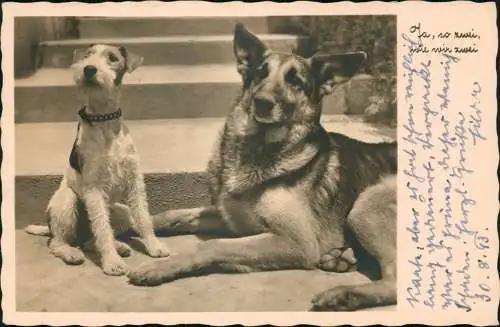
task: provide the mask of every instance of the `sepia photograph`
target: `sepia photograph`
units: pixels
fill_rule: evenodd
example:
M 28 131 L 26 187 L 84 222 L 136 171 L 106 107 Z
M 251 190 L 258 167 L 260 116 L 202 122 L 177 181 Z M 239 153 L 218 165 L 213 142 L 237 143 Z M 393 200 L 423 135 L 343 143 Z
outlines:
M 15 234 L 15 306 L 19 312 L 219 312 L 396 310 L 397 300 L 397 126 L 396 15 L 134 17 L 86 16 L 40 16 L 14 17 Z
M 222 325 L 330 326 L 345 325 L 498 325 L 500 278 L 495 266 L 499 254 L 498 215 L 498 151 L 496 82 L 498 42 L 495 3 L 409 1 L 397 3 L 370 2 L 218 3 L 206 1 L 172 2 L 145 1 L 113 3 L 2 3 L 1 45 L 0 175 L 2 324 L 23 326 L 187 324 Z

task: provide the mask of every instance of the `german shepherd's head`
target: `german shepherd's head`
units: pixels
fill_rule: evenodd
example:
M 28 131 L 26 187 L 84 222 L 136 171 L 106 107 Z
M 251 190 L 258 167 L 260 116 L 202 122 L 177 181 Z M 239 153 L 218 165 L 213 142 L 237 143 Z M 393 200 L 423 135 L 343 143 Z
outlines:
M 299 138 L 310 133 L 313 128 L 319 125 L 321 110 L 320 104 L 322 97 L 332 92 L 335 85 L 348 81 L 359 69 L 367 57 L 364 52 L 358 52 L 338 54 L 316 54 L 307 59 L 292 53 L 283 53 L 271 51 L 254 35 L 247 30 L 242 24 L 237 24 L 234 33 L 234 52 L 237 62 L 237 68 L 243 80 L 243 92 L 239 105 L 248 119 L 242 131 L 248 136 L 258 134 L 262 136 L 266 143 L 277 144 L 290 141 L 290 138 Z

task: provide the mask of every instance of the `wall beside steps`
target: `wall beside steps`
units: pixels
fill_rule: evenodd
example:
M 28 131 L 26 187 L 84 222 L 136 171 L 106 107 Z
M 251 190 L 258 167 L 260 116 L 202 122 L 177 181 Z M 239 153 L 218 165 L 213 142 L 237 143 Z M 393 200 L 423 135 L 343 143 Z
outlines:
M 39 43 L 45 41 L 58 40 L 72 38 L 78 38 L 79 34 L 76 17 L 17 17 L 14 20 L 14 72 L 16 78 L 28 76 L 34 73 L 40 64 L 38 60 Z

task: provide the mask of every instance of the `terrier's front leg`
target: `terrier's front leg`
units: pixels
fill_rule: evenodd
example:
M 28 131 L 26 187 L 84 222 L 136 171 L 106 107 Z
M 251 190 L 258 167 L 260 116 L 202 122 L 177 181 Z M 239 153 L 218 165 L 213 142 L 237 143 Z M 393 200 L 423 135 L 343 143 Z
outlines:
M 127 271 L 127 267 L 125 263 L 118 253 L 115 247 L 115 241 L 114 234 L 109 221 L 109 212 L 108 205 L 104 199 L 104 194 L 99 189 L 93 188 L 83 193 L 83 201 L 87 209 L 91 227 L 91 229 L 95 239 L 95 246 L 101 257 L 101 263 L 104 273 L 111 275 L 124 275 Z
M 143 239 L 144 244 L 147 252 L 151 257 L 166 257 L 170 255 L 168 248 L 164 244 L 159 241 L 154 232 L 153 222 L 149 213 L 146 197 L 145 187 L 142 174 L 137 174 L 135 180 L 131 182 L 131 187 L 126 200 L 127 204 L 129 207 L 136 226 L 137 231 Z

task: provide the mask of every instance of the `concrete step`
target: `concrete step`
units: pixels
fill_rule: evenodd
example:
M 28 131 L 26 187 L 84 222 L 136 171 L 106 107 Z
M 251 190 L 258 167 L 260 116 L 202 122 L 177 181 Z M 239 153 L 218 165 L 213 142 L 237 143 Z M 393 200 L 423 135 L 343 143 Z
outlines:
M 129 50 L 144 56 L 144 65 L 189 65 L 219 63 L 229 63 L 234 61 L 233 48 L 233 34 L 223 35 L 181 36 L 151 37 L 103 38 L 93 38 L 47 41 L 41 43 L 41 67 L 64 68 L 69 67 L 73 59 L 73 52 L 75 48 L 85 48 L 92 44 L 102 43 L 107 44 L 123 45 Z M 301 43 L 307 42 L 307 38 L 293 35 L 275 34 L 259 34 L 260 39 L 275 50 L 289 51 L 305 46 Z
M 124 76 L 124 87 L 122 99 L 122 108 L 127 119 L 132 120 L 145 119 L 208 117 L 223 117 L 229 112 L 230 107 L 241 88 L 241 79 L 236 70 L 235 65 L 219 65 L 215 64 L 199 66 L 144 66 L 139 68 L 132 74 Z M 19 123 L 30 122 L 51 122 L 74 121 L 78 110 L 84 100 L 75 87 L 72 80 L 72 73 L 66 69 L 50 69 L 46 68 L 40 70 L 34 75 L 28 78 L 16 80 L 15 93 L 16 110 L 15 115 L 15 121 Z
M 213 65 L 181 66 L 146 66 L 140 67 L 133 73 L 124 77 L 124 87 L 122 101 L 122 108 L 127 120 L 180 118 L 225 117 L 241 88 L 241 77 L 237 72 L 234 64 L 211 64 Z M 73 83 L 71 70 L 66 69 L 45 68 L 28 78 L 16 79 L 15 84 L 15 123 L 59 122 L 74 121 L 78 110 L 83 100 Z M 339 92 L 329 97 L 324 103 L 323 113 L 328 114 L 344 113 L 346 109 L 343 92 Z
M 168 209 L 192 207 L 209 204 L 207 177 L 204 170 L 218 133 L 224 122 L 224 118 L 199 118 L 197 119 L 173 119 L 163 120 L 129 121 L 128 124 L 141 158 L 142 168 L 145 178 L 151 213 L 157 213 Z M 65 123 L 16 124 L 15 131 L 16 154 L 15 167 L 16 228 L 21 228 L 31 223 L 38 223 L 43 220 L 43 213 L 50 198 L 60 182 L 62 173 L 67 165 L 69 153 L 76 133 L 76 123 Z M 326 129 L 339 132 L 369 142 L 379 142 L 385 140 L 395 140 L 395 129 L 376 127 L 362 122 L 360 116 L 325 115 L 322 120 Z
M 220 35 L 224 34 L 229 35 L 233 33 L 234 27 L 239 21 L 255 33 L 269 33 L 267 19 L 267 17 L 84 17 L 79 19 L 79 30 L 81 38 L 124 37 L 168 36 L 177 35 Z

